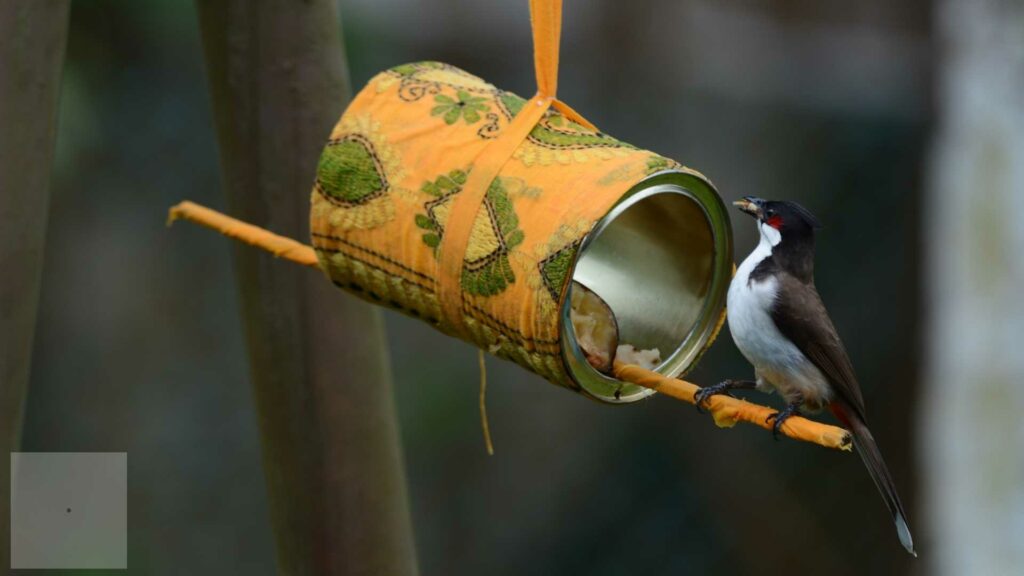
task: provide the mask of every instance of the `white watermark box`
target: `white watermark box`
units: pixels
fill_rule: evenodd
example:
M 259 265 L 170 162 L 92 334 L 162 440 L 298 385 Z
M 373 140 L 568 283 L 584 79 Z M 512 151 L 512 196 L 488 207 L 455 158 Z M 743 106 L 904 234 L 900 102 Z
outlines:
M 11 453 L 11 569 L 127 569 L 127 453 Z

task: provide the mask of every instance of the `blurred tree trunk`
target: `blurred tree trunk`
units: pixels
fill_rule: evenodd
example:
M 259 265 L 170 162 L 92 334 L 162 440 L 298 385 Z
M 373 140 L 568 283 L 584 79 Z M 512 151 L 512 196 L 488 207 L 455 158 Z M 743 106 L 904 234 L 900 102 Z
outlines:
M 24 2 L 0 0 L 0 272 L 0 432 L 0 571 L 10 566 L 9 453 L 19 449 L 24 402 L 29 375 L 50 194 L 49 185 L 56 130 L 58 94 L 67 36 L 69 1 Z
M 242 245 L 234 255 L 240 287 L 280 572 L 287 574 L 406 575 L 417 573 L 382 320 L 377 310 L 337 291 L 325 278 Z M 335 0 L 218 0 L 197 2 L 219 140 L 229 212 L 246 221 L 295 238 L 308 239 L 308 202 L 317 160 L 330 131 L 350 97 Z
M 926 328 L 929 350 L 922 435 L 930 532 L 918 548 L 931 563 L 925 574 L 1016 574 L 1024 564 L 1024 428 L 1024 356 L 1020 349 L 1024 335 L 1024 234 L 1021 211 L 1024 201 L 1024 4 L 994 0 L 944 0 L 939 3 L 937 31 L 940 53 L 938 93 L 939 127 L 936 137 L 927 207 L 928 292 L 930 325 Z

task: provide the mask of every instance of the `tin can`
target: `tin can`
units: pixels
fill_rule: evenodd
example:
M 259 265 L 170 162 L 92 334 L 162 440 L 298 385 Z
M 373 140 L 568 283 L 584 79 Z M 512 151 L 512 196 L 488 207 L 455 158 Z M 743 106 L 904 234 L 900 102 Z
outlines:
M 720 325 L 732 269 L 732 233 L 727 209 L 710 183 L 699 175 L 670 170 L 654 174 L 636 185 L 599 221 L 583 241 L 574 268 L 573 279 L 594 291 L 613 309 L 618 325 L 620 340 L 642 349 L 659 349 L 663 362 L 654 370 L 670 377 L 687 372 L 697 361 Z M 568 373 L 586 394 L 609 403 L 629 403 L 654 394 L 654 390 L 624 383 L 594 369 L 583 356 L 569 320 L 569 298 L 564 299 L 560 312 L 563 357 Z

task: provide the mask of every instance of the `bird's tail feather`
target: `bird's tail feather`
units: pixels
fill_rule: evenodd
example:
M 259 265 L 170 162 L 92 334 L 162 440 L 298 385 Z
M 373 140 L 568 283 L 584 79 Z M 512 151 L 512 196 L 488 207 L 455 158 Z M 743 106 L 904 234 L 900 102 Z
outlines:
M 835 415 L 849 427 L 853 435 L 854 444 L 893 518 L 901 544 L 911 554 L 916 557 L 917 553 L 914 549 L 913 540 L 906 519 L 906 514 L 889 471 L 873 437 L 867 426 L 855 412 L 837 403 L 831 407 Z

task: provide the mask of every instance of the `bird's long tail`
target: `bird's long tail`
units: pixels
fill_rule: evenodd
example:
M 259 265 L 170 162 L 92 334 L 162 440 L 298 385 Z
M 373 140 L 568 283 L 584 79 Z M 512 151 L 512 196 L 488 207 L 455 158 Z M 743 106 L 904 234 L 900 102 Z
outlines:
M 838 402 L 832 404 L 831 408 L 836 417 L 844 423 L 851 430 L 854 440 L 854 444 L 893 518 L 901 544 L 911 554 L 916 557 L 917 553 L 914 549 L 913 540 L 907 523 L 905 511 L 889 471 L 872 435 L 867 426 L 856 412 Z

